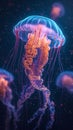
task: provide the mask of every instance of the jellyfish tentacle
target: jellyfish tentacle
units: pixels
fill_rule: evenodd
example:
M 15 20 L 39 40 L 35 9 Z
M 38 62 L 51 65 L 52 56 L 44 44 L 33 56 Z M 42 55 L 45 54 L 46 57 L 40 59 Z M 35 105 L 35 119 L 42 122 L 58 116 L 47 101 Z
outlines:
M 53 101 L 51 101 L 49 105 L 50 115 L 50 120 L 47 124 L 46 129 L 47 130 L 50 128 L 52 128 L 52 126 L 55 120 L 54 118 L 55 112 L 55 105 Z
M 24 93 L 24 90 L 21 94 L 21 96 L 17 103 L 17 108 L 16 115 L 16 119 L 18 122 L 21 114 L 20 111 L 22 109 L 23 105 L 23 103 L 31 97 L 31 96 L 35 91 L 35 90 L 31 85 L 28 87 L 26 87 L 26 91 Z
M 35 85 L 33 87 L 35 87 L 37 90 L 39 90 L 43 92 L 43 96 L 44 96 L 44 104 L 43 104 L 43 107 L 38 109 L 38 111 L 33 115 L 32 121 L 34 119 L 38 116 L 39 113 L 43 113 L 43 115 L 50 102 L 49 97 L 50 97 L 50 91 L 45 86 L 41 84 L 41 85 L 35 87 Z M 42 86 L 41 85 L 42 85 Z M 41 87 L 40 86 L 41 86 Z
M 49 107 L 51 109 L 49 109 L 51 113 L 50 115 L 52 115 L 51 107 L 50 103 L 51 105 L 50 96 L 50 90 L 46 87 L 43 85 L 43 79 L 41 78 L 42 74 L 43 68 L 47 62 L 48 60 L 48 56 L 50 48 L 49 45 L 51 41 L 49 39 L 48 41 L 46 35 L 42 36 L 44 37 L 40 37 L 40 31 L 38 34 L 39 35 L 36 42 L 35 37 L 36 35 L 37 37 L 37 34 L 35 35 L 36 34 L 31 34 L 29 35 L 27 44 L 25 46 L 25 55 L 23 59 L 23 63 L 25 68 L 25 71 L 28 77 L 33 88 L 37 90 L 42 91 L 44 98 L 44 102 L 43 107 L 41 107 L 37 110 L 33 116 L 28 122 L 29 123 L 31 123 L 34 119 L 40 115 L 40 117 L 36 126 L 34 129 L 37 129 L 35 128 L 39 127 L 41 121 L 46 109 Z M 49 122 L 53 122 L 52 120 Z
M 53 124 L 54 121 L 55 108 L 54 108 L 54 104 L 53 101 L 50 101 L 50 91 L 49 91 L 50 90 L 45 87 L 44 85 L 41 84 L 41 85 L 39 84 L 39 86 L 37 86 L 35 85 L 35 83 L 34 83 L 33 87 L 36 86 L 35 88 L 38 90 L 42 91 L 44 97 L 44 103 L 43 103 L 43 106 L 38 109 L 33 115 L 32 118 L 31 118 L 28 120 L 28 123 L 30 123 L 34 120 L 39 116 L 39 119 L 36 127 L 34 128 L 34 130 L 38 127 L 39 127 L 40 124 L 43 116 L 45 114 L 46 109 L 48 108 L 50 112 L 50 121 L 48 121 L 47 128 L 46 128 L 48 130 L 48 128 L 51 128 Z M 42 86 L 41 86 L 42 85 Z M 40 86 L 41 86 L 41 87 Z
M 27 88 L 25 92 L 26 93 L 23 93 L 18 101 L 17 106 L 18 110 L 20 110 L 24 102 L 29 99 L 32 94 L 34 93 L 35 89 L 31 86 Z

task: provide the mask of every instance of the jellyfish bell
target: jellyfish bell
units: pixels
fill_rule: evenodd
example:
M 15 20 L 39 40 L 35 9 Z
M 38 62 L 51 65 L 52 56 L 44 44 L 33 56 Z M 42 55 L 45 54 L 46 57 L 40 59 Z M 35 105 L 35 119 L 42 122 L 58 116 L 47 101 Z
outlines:
M 57 86 L 62 88 L 66 88 L 69 92 L 73 92 L 73 72 L 71 71 L 65 71 L 60 74 L 59 75 L 57 78 L 56 83 Z
M 63 80 L 62 78 L 62 83 L 63 85 L 68 91 L 73 92 L 73 78 L 67 75 L 64 75 Z
M 0 69 L 0 77 L 6 79 L 9 83 L 13 82 L 14 78 L 13 75 L 4 69 Z
M 16 24 L 13 30 L 15 37 L 18 33 L 19 40 L 20 39 L 25 42 L 27 42 L 28 38 L 29 33 L 30 34 L 34 34 L 35 35 L 35 39 L 39 37 L 43 37 L 46 36 L 46 38 L 51 40 L 53 43 L 52 42 L 52 47 L 56 47 L 56 48 L 60 46 L 61 45 L 62 47 L 65 43 L 65 38 L 61 30 L 56 23 L 52 20 L 46 17 L 41 16 L 37 15 L 32 15 L 34 16 L 30 16 L 28 17 L 23 20 L 22 20 Z

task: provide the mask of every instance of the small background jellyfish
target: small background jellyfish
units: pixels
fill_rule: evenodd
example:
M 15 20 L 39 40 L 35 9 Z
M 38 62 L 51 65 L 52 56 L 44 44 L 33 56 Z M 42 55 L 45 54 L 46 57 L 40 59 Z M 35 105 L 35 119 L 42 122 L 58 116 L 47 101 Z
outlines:
M 10 102 L 12 98 L 12 92 L 9 86 L 11 82 L 13 82 L 14 79 L 12 74 L 11 74 L 7 71 L 3 69 L 0 69 L 0 100 L 5 104 Z
M 58 18 L 63 16 L 65 14 L 65 10 L 63 5 L 60 3 L 57 2 L 53 4 L 51 10 L 51 14 L 50 14 L 52 19 L 54 20 Z
M 3 69 L 0 69 L 0 100 L 5 106 L 6 104 L 7 109 L 7 113 L 6 122 L 5 130 L 9 130 L 10 128 L 9 127 L 10 119 L 13 117 L 11 116 L 13 112 L 14 115 L 14 107 L 11 103 L 12 97 L 12 91 L 10 87 L 10 83 L 13 82 L 14 78 L 12 74 L 7 71 Z
M 30 97 L 35 91 L 36 90 L 41 91 L 43 95 L 44 99 L 43 104 L 43 106 L 39 108 L 28 122 L 30 123 L 35 119 L 38 117 L 39 117 L 38 122 L 34 129 L 35 129 L 38 127 L 39 127 L 41 120 L 42 119 L 44 114 L 45 114 L 46 109 L 48 108 L 50 112 L 50 121 L 48 122 L 47 129 L 50 127 L 52 127 L 54 120 L 54 112 L 55 114 L 54 102 L 50 100 L 50 92 L 49 88 L 46 87 L 43 82 L 42 75 L 43 70 L 45 65 L 48 63 L 48 59 L 50 48 L 58 49 L 57 53 L 57 55 L 60 49 L 65 43 L 65 38 L 61 30 L 56 23 L 52 20 L 48 18 L 41 16 L 35 15 L 27 17 L 23 20 L 22 20 L 16 24 L 13 30 L 14 33 L 17 38 L 18 35 L 18 38 L 22 40 L 25 44 L 26 43 L 24 46 L 25 52 L 23 58 L 23 64 L 25 72 L 30 82 L 30 83 L 29 87 L 28 85 L 24 86 L 24 87 L 19 100 L 18 99 L 17 110 L 17 119 L 20 114 L 20 110 L 23 106 L 23 104 L 26 100 L 30 98 Z M 53 59 L 52 61 L 49 65 L 48 70 L 47 70 L 50 75 L 49 70 L 50 69 L 54 67 L 56 58 L 56 55 L 55 57 L 55 61 L 54 58 L 55 51 L 53 49 L 53 54 L 51 51 L 51 55 Z M 53 66 L 51 66 L 51 64 L 52 62 Z
M 73 93 L 73 72 L 71 71 L 65 71 L 61 73 L 60 73 L 57 78 L 56 81 L 56 85 L 59 87 L 67 89 L 69 92 Z

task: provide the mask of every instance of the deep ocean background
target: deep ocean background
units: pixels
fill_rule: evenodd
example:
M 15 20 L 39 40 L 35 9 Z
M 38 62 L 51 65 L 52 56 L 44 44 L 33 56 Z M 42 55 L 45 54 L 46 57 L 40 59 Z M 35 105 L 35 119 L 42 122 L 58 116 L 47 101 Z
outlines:
M 14 94 L 13 104 L 15 104 L 19 96 L 21 88 L 23 85 L 28 83 L 28 79 L 24 73 L 23 72 L 23 68 L 22 71 L 18 70 L 16 62 L 16 66 L 14 66 L 15 73 L 9 65 L 11 64 L 9 63 L 7 67 L 7 63 L 9 59 L 8 55 L 10 54 L 10 50 L 14 47 L 15 41 L 15 37 L 13 33 L 13 28 L 15 24 L 26 17 L 30 15 L 42 15 L 48 17 L 50 17 L 50 13 L 51 7 L 54 2 L 60 2 L 64 5 L 65 11 L 65 15 L 62 17 L 57 19 L 56 22 L 59 25 L 63 32 L 66 38 L 66 41 L 65 46 L 62 47 L 61 52 L 61 59 L 64 71 L 65 70 L 69 70 L 73 71 L 73 0 L 63 0 L 59 1 L 51 0 L 4 0 L 0 1 L 0 67 L 8 70 L 14 74 L 15 78 L 14 84 L 12 84 L 13 96 Z M 55 64 L 54 73 L 54 77 L 51 82 L 50 84 L 51 94 L 51 99 L 54 100 L 55 104 L 56 111 L 55 118 L 55 122 L 53 126 L 52 130 L 73 130 L 73 94 L 72 94 L 67 91 L 63 89 L 63 90 L 59 88 L 55 85 L 55 81 L 56 77 L 60 72 Z M 24 105 L 22 112 L 21 120 L 18 124 L 18 130 L 33 130 L 33 126 L 35 125 L 37 120 L 30 125 L 28 127 L 27 123 L 27 119 L 38 109 L 40 105 L 40 101 L 37 90 L 32 96 Z M 0 130 L 5 130 L 6 109 L 6 108 L 0 101 Z M 42 122 L 41 123 L 40 128 L 37 130 L 45 130 L 46 122 L 48 118 L 48 111 L 46 111 L 46 113 Z M 13 120 L 11 120 L 10 129 L 10 130 L 14 130 L 13 125 Z M 43 74 L 43 80 L 46 74 L 46 69 L 45 67 Z M 20 47 L 20 49 L 22 45 L 22 50 L 21 54 L 23 51 L 23 45 L 21 42 Z M 46 84 L 47 84 L 47 80 L 48 76 L 47 76 L 45 81 L 43 82 Z M 19 79 L 19 75 L 21 74 L 21 79 Z M 42 100 L 42 94 L 40 93 L 41 96 L 40 97 Z M 19 62 L 21 62 L 22 59 L 21 58 Z M 22 53 L 21 56 L 23 56 Z

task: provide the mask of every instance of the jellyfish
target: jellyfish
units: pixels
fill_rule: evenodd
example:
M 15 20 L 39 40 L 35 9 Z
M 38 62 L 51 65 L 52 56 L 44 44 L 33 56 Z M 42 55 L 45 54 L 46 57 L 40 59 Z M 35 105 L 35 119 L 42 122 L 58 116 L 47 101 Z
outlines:
M 12 74 L 9 72 L 5 70 L 0 68 L 0 101 L 6 106 L 7 110 L 7 115 L 6 122 L 6 126 L 5 130 L 9 130 L 10 129 L 9 126 L 10 119 L 13 117 L 11 116 L 13 112 L 14 115 L 14 107 L 11 103 L 12 97 L 12 91 L 10 87 L 10 83 L 13 82 L 14 78 Z
M 46 25 L 48 27 L 48 31 L 46 27 L 40 25 L 40 28 L 44 27 L 43 28 L 45 29 L 41 30 L 44 33 L 40 35 L 44 35 L 46 32 L 48 39 L 50 39 L 52 41 L 50 45 L 51 49 L 49 55 L 49 59 L 47 71 L 45 75 L 44 74 L 44 79 L 46 79 L 47 74 L 49 78 L 48 78 L 50 82 L 54 76 L 53 77 L 54 73 L 54 70 L 55 66 L 54 68 L 57 58 L 58 60 L 58 64 L 60 71 L 63 71 L 63 66 L 61 60 L 60 51 L 62 46 L 65 44 L 66 40 L 65 35 L 64 37 L 63 33 L 57 24 L 52 20 L 48 18 L 46 18 L 46 21 L 41 15 L 38 21 L 38 23 L 43 24 L 41 25 Z M 34 22 L 33 20 L 34 16 L 36 17 L 35 15 L 33 16 L 30 16 L 28 17 L 23 20 L 22 20 L 15 25 L 17 26 L 14 26 L 13 31 L 15 35 L 16 39 L 19 39 L 16 41 L 22 41 L 25 45 L 27 41 L 29 36 L 27 38 L 27 35 L 31 33 L 33 31 L 35 31 L 35 26 L 37 22 L 37 18 L 35 18 Z M 19 78 L 23 79 L 20 77 L 22 77 L 24 76 L 19 76 Z M 22 71 L 23 73 L 23 70 L 19 71 L 21 72 Z M 35 24 L 34 25 L 34 26 L 31 25 Z M 39 20 L 42 19 L 44 20 Z M 49 72 L 49 76 L 48 74 Z M 37 26 L 36 27 L 37 29 Z M 20 57 L 19 58 L 20 60 Z
M 11 74 L 7 71 L 3 69 L 0 69 L 0 100 L 5 104 L 8 105 L 10 102 L 12 98 L 12 91 L 9 86 L 10 83 L 13 82 L 14 78 L 12 74 Z M 8 103 L 8 104 L 7 104 L 7 103 Z
M 60 73 L 57 78 L 56 80 L 56 84 L 58 87 L 67 89 L 69 92 L 73 93 L 73 72 L 71 71 L 63 71 L 65 72 Z
M 43 82 L 42 75 L 43 69 L 46 65 L 49 59 L 49 53 L 52 48 L 58 48 L 62 47 L 65 43 L 65 38 L 61 30 L 56 23 L 52 20 L 46 17 L 41 16 L 37 15 L 32 15 L 34 16 L 30 16 L 22 20 L 15 25 L 13 31 L 16 37 L 18 34 L 18 38 L 25 42 L 24 47 L 25 52 L 23 58 L 23 65 L 25 70 L 25 74 L 26 74 L 30 82 L 30 83 L 29 87 L 27 84 L 26 89 L 26 91 L 21 93 L 21 96 L 19 100 L 18 99 L 18 104 L 17 113 L 22 108 L 23 104 L 27 99 L 31 97 L 35 90 L 41 91 L 43 94 L 44 99 L 43 104 L 43 106 L 39 108 L 38 109 L 28 121 L 28 123 L 31 123 L 38 115 L 39 117 L 39 119 L 37 124 L 34 129 L 35 129 L 39 126 L 44 114 L 47 108 L 50 112 L 50 121 L 48 121 L 46 129 L 51 128 L 53 124 L 55 119 L 54 118 L 55 111 L 54 102 L 50 100 L 50 93 L 51 95 L 49 88 L 46 87 Z M 17 116 L 19 115 L 18 113 Z
M 56 19 L 63 16 L 65 14 L 65 10 L 63 5 L 60 3 L 57 2 L 52 5 L 51 13 L 51 17 L 52 19 Z

